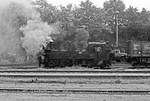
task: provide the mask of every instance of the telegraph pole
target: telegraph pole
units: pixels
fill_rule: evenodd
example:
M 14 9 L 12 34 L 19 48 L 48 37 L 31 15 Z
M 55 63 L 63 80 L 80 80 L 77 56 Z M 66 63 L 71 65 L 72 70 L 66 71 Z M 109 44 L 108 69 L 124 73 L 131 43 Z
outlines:
M 114 4 L 115 16 L 114 14 L 115 18 L 115 28 L 116 40 L 116 48 L 118 48 L 119 44 L 119 38 L 118 35 L 119 37 L 118 29 L 119 31 L 118 26 L 118 16 L 119 12 L 118 12 L 116 7 L 117 5 L 116 4 L 116 0 L 114 0 Z
M 115 20 L 115 26 L 116 38 L 116 46 L 118 49 L 119 43 L 119 35 L 118 30 L 119 32 L 118 25 L 118 12 L 116 10 L 115 14 L 116 13 L 115 17 L 116 15 Z

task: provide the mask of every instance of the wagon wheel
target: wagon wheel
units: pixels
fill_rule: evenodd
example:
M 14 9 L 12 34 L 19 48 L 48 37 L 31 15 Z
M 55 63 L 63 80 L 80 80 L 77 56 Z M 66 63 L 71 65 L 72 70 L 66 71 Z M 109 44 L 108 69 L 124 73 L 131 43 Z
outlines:
M 55 62 L 54 60 L 49 60 L 48 63 L 48 67 L 50 68 L 54 68 L 56 63 Z
M 83 59 L 81 65 L 83 67 L 87 67 L 88 65 L 87 64 L 87 60 L 85 59 Z
M 111 62 L 108 60 L 103 60 L 102 62 L 101 60 L 100 68 L 103 69 L 110 69 Z
M 59 66 L 63 68 L 64 67 L 66 66 L 66 60 L 60 59 L 59 62 Z

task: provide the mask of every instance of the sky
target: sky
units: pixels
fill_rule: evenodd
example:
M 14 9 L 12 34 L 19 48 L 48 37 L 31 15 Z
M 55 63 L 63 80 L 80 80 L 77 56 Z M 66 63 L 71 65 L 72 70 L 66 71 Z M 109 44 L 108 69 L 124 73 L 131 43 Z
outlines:
M 147 8 L 145 9 L 150 10 L 150 0 L 122 0 L 125 4 L 127 9 L 130 5 L 139 9 L 140 10 L 143 8 Z M 54 5 L 59 6 L 60 5 L 64 5 L 64 6 L 71 3 L 74 5 L 79 5 L 81 1 L 87 1 L 85 0 L 47 0 L 48 2 L 53 4 Z M 98 7 L 103 7 L 103 3 L 107 0 L 89 0 L 92 1 L 94 4 L 95 5 Z

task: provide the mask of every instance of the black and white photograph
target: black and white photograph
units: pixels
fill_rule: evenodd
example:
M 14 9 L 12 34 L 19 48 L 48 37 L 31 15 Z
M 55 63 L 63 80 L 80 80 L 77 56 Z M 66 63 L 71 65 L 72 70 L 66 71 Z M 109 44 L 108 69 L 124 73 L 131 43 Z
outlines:
M 0 101 L 150 101 L 150 0 L 0 0 Z

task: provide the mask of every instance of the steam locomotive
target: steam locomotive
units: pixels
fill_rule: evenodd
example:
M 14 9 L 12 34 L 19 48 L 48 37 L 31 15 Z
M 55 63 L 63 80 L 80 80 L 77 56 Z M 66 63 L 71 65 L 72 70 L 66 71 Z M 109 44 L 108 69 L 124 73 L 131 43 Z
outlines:
M 111 64 L 111 48 L 108 42 L 88 42 L 88 44 L 87 48 L 81 51 L 73 50 L 67 50 L 55 49 L 55 44 L 52 42 L 51 42 L 47 44 L 47 45 L 43 50 L 43 54 L 41 59 L 39 59 L 41 64 L 46 68 L 66 67 L 75 66 L 79 66 L 91 68 L 108 68 Z

